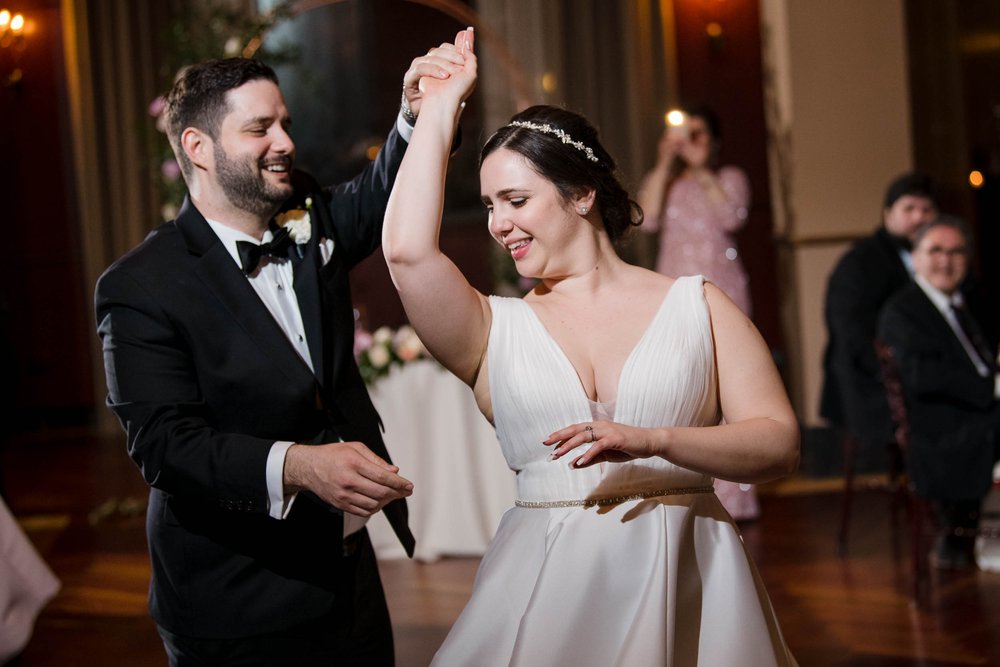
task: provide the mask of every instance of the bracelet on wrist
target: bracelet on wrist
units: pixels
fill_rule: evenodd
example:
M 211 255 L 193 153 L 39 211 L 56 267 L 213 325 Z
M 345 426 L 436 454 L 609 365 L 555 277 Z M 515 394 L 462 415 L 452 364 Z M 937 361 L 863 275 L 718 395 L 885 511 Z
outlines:
M 415 125 L 417 119 L 417 115 L 412 110 L 409 105 L 404 88 L 401 98 L 400 111 L 405 121 L 411 125 Z

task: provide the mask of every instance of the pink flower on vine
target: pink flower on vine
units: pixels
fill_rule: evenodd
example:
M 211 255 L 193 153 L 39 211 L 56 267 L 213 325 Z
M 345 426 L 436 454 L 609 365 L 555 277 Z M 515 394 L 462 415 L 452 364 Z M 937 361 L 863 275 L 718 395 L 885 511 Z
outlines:
M 162 162 L 161 167 L 161 173 L 165 180 L 169 182 L 174 182 L 180 177 L 181 171 L 178 163 L 174 158 L 170 158 Z

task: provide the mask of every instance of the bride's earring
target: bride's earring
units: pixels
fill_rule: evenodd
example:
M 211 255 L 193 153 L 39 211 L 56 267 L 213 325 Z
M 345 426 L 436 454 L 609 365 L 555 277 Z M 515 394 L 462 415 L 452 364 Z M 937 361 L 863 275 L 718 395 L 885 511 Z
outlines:
M 585 215 L 589 212 L 589 208 L 586 206 L 582 206 L 580 209 L 580 215 Z

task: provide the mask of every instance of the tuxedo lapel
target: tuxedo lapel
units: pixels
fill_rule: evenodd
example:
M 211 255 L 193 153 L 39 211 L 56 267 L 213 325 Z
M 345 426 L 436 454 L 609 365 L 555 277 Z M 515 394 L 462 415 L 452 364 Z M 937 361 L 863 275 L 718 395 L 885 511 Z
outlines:
M 295 267 L 295 287 L 317 376 L 324 387 L 333 388 L 340 381 L 344 360 L 353 360 L 355 322 L 351 300 L 347 266 L 343 258 L 338 240 L 333 237 L 334 224 L 324 195 L 317 187 L 306 190 L 317 204 L 310 208 L 312 234 L 303 258 Z M 320 245 L 325 241 L 331 246 L 330 256 L 324 264 Z
M 319 255 L 317 243 L 313 241 L 305 245 L 304 253 L 302 258 L 293 257 L 293 284 L 309 347 L 314 373 L 321 385 L 325 382 L 324 349 L 325 345 L 319 282 Z M 300 248 L 294 247 L 289 251 L 294 257 Z
M 260 349 L 262 354 L 271 359 L 291 379 L 296 379 L 296 373 L 310 372 L 308 367 L 288 341 L 285 334 L 209 225 L 190 202 L 186 200 L 175 222 L 187 245 L 190 252 L 199 258 L 194 271 L 204 285 L 223 305 L 232 316 L 233 320 Z

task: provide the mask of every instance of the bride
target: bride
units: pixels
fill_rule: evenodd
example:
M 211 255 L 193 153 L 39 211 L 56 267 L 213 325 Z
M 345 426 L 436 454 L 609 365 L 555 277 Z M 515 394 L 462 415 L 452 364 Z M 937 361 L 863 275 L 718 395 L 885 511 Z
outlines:
M 476 291 L 438 247 L 447 162 L 463 101 L 474 87 L 477 66 L 471 30 L 458 33 L 454 61 L 443 63 L 444 78 L 423 78 L 421 112 L 389 202 L 383 234 L 383 251 L 411 323 L 435 358 L 472 388 L 481 411 L 494 423 L 504 456 L 517 475 L 518 501 L 504 516 L 478 571 L 471 599 L 434 659 L 437 665 L 794 665 L 759 577 L 734 524 L 712 491 L 713 477 L 748 483 L 765 482 L 794 471 L 799 457 L 799 428 L 766 346 L 753 325 L 722 292 L 699 276 L 672 279 L 623 262 L 613 244 L 643 217 L 616 177 L 614 161 L 599 143 L 596 130 L 580 115 L 549 106 L 527 108 L 494 134 L 482 149 L 480 176 L 490 235 L 508 249 L 521 275 L 540 279 L 537 287 L 522 299 L 488 297 Z

